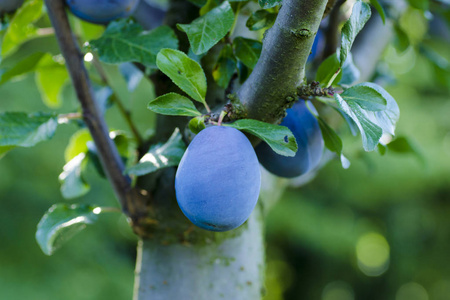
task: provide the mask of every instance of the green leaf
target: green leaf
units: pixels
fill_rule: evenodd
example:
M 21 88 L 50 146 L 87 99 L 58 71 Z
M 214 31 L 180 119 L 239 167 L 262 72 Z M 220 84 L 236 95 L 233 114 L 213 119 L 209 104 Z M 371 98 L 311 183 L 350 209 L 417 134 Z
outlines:
M 395 136 L 395 130 L 396 122 L 398 121 L 400 112 L 397 103 L 390 94 L 381 87 L 373 83 L 366 82 L 357 85 L 350 88 L 340 95 L 348 104 L 355 104 L 362 109 L 365 117 L 383 130 L 383 133 L 388 133 Z
M 266 10 L 259 10 L 255 12 L 247 19 L 246 25 L 250 30 L 254 31 L 269 27 L 271 27 L 274 23 L 276 19 L 277 15 L 276 13 L 271 13 Z
M 339 157 L 342 153 L 342 147 L 343 149 L 342 141 L 335 131 L 325 122 L 322 118 L 318 117 L 318 121 L 324 141 L 325 145 L 330 151 L 335 152 Z
M 275 6 L 280 5 L 282 4 L 282 0 L 259 0 L 259 5 L 264 9 L 266 9 L 271 8 Z
M 398 23 L 397 22 L 394 26 L 395 34 L 396 34 L 394 44 L 397 50 L 402 53 L 408 49 L 410 45 L 410 41 L 408 36 L 404 30 L 400 27 Z
M 84 20 L 77 18 L 72 18 L 71 23 L 73 30 L 76 35 L 80 37 L 80 40 L 87 41 L 100 38 L 102 34 L 103 34 L 105 30 L 105 26 L 100 24 L 94 24 Z
M 408 0 L 408 1 L 410 5 L 411 6 L 415 8 L 423 11 L 427 11 L 429 8 L 429 0 Z
M 396 153 L 405 154 L 411 154 L 415 155 L 418 160 L 423 164 L 426 164 L 426 161 L 422 152 L 418 147 L 407 138 L 402 136 L 403 137 L 398 137 L 389 143 L 387 145 L 388 150 Z
M 342 66 L 347 58 L 347 56 L 357 35 L 361 30 L 369 19 L 371 14 L 370 6 L 366 3 L 359 0 L 353 5 L 352 13 L 348 21 L 344 25 L 342 29 L 341 36 L 341 45 L 339 61 L 341 66 Z
M 3 39 L 1 53 L 2 56 L 6 56 L 12 52 L 23 42 L 27 40 L 36 36 L 37 30 L 33 23 L 38 20 L 41 16 L 43 12 L 43 0 L 28 0 L 21 6 L 15 14 L 11 21 Z
M 62 101 L 61 94 L 65 84 L 69 78 L 69 75 L 64 64 L 55 61 L 50 54 L 46 54 L 41 60 L 38 65 L 36 69 L 35 77 L 36 83 L 42 98 L 45 104 L 51 108 L 55 108 L 60 106 Z
M 336 153 L 340 159 L 342 167 L 345 169 L 348 169 L 350 165 L 350 161 L 344 156 L 342 152 L 343 146 L 341 138 L 336 133 L 322 118 L 318 117 L 319 124 L 324 142 L 326 147 L 331 151 Z
M 384 9 L 381 5 L 378 0 L 370 0 L 371 5 L 376 9 L 381 18 L 383 22 L 384 25 L 386 17 Z
M 156 113 L 162 114 L 164 115 L 193 116 L 193 117 L 201 115 L 201 114 L 196 108 L 192 101 L 186 97 L 176 93 L 170 93 L 160 96 L 153 100 L 148 104 L 148 109 Z
M 337 72 L 340 70 L 340 65 L 336 52 L 325 59 L 320 65 L 317 71 L 316 76 L 316 81 L 320 82 L 321 85 L 327 87 L 328 84 L 332 78 L 335 74 Z M 341 80 L 342 76 L 342 72 L 339 72 L 339 73 L 336 77 L 331 84 L 331 85 L 335 85 Z
M 188 125 L 190 130 L 195 134 L 197 134 L 202 130 L 206 128 L 204 121 L 205 121 L 205 117 L 203 116 L 197 116 L 199 117 L 192 118 L 189 123 Z
M 98 39 L 90 42 L 91 47 L 98 52 L 100 60 L 107 63 L 137 62 L 151 68 L 156 68 L 156 56 L 161 49 L 166 48 L 178 49 L 178 41 L 173 30 L 166 26 L 161 26 L 151 31 L 144 31 L 140 25 L 135 23 L 130 23 L 126 20 L 119 21 L 110 23 L 103 35 Z
M 223 126 L 227 126 L 235 128 L 239 130 L 244 131 L 256 136 L 265 142 L 278 154 L 285 156 L 294 156 L 298 148 L 296 140 L 293 134 L 287 127 L 263 122 L 257 120 L 247 119 L 242 119 L 228 124 L 223 124 Z
M 170 167 L 178 165 L 186 149 L 186 145 L 183 141 L 182 136 L 178 128 L 176 128 L 172 135 L 166 143 L 162 145 L 156 145 L 151 148 L 140 160 L 138 164 L 129 168 L 125 172 L 128 174 L 139 176 L 145 175 L 158 170 L 164 168 Z
M 64 154 L 65 160 L 67 163 L 81 153 L 85 153 L 88 151 L 87 142 L 92 141 L 92 138 L 88 129 L 87 128 L 83 128 L 74 133 L 69 140 L 68 146 L 67 144 Z
M 191 46 L 194 53 L 198 55 L 206 52 L 228 33 L 232 26 L 234 21 L 234 13 L 228 1 L 224 1 L 221 5 L 213 9 L 204 15 L 196 19 L 190 24 L 177 24 L 177 28 L 187 34 Z
M 86 155 L 85 153 L 80 153 L 63 166 L 63 172 L 59 176 L 59 180 L 61 184 L 61 189 L 62 196 L 66 199 L 71 199 L 83 196 L 90 190 L 90 186 L 87 183 L 82 176 L 82 171 L 85 167 L 87 162 Z
M 129 152 L 129 144 L 128 137 L 121 131 L 109 131 L 109 136 L 113 141 L 125 166 L 130 155 Z M 87 141 L 86 144 L 88 150 L 86 154 L 87 154 L 87 161 L 95 168 L 97 172 L 100 176 L 105 178 L 106 175 L 99 157 L 98 151 L 94 142 L 95 141 Z M 85 169 L 83 167 L 82 171 Z
M 378 147 L 378 151 L 382 157 L 383 156 L 384 156 L 386 152 L 387 148 L 387 147 L 383 145 L 380 142 L 377 147 Z
M 214 79 L 221 88 L 227 88 L 231 79 L 233 75 L 237 69 L 237 62 L 234 56 L 233 51 L 231 45 L 226 44 L 221 51 L 217 62 L 213 70 L 212 75 Z
M 353 61 L 352 53 L 348 53 L 348 54 L 347 58 L 342 67 L 341 74 L 342 72 L 342 77 L 339 82 L 339 85 L 345 85 L 349 86 L 359 79 L 360 75 L 360 71 L 359 70 L 355 65 Z
M 192 3 L 198 7 L 200 7 L 204 6 L 207 2 L 207 0 L 187 0 Z
M 345 101 L 349 102 L 351 101 L 356 103 L 364 109 L 371 111 L 381 111 L 386 109 L 387 104 L 387 100 L 383 96 L 379 90 L 379 86 L 371 83 L 362 83 L 351 87 L 347 89 L 340 95 Z
M 332 106 L 333 110 L 334 109 L 343 117 L 347 124 L 350 131 L 353 136 L 356 136 L 358 132 L 358 127 L 351 117 L 346 114 L 343 110 L 338 107 Z
M 335 99 L 339 106 L 347 115 L 351 117 L 358 127 L 361 133 L 363 142 L 363 146 L 366 151 L 373 151 L 376 147 L 381 137 L 383 132 L 381 128 L 376 124 L 370 121 L 367 115 L 365 110 L 360 107 L 356 102 L 351 101 L 347 102 L 337 93 L 335 93 Z
M 366 82 L 368 83 L 363 83 L 367 86 L 369 86 L 378 92 L 386 101 L 386 107 L 384 110 L 376 111 L 372 111 L 366 112 L 372 122 L 376 123 L 380 127 L 382 128 L 384 133 L 389 133 L 387 134 L 395 135 L 395 130 L 396 124 L 399 118 L 400 114 L 399 108 L 394 98 L 385 90 L 380 86 L 373 83 Z
M 14 65 L 10 67 L 5 68 L 1 68 L 2 65 L 0 63 L 0 85 L 6 82 L 15 77 L 34 71 L 38 65 L 40 61 L 45 54 L 38 52 L 39 53 L 34 53 L 27 57 L 21 60 Z
M 233 40 L 233 48 L 235 52 L 236 57 L 245 65 L 251 69 L 253 69 L 258 61 L 262 50 L 262 43 L 256 40 L 249 39 L 241 37 L 238 37 Z
M 4 112 L 0 114 L 0 146 L 13 146 L 30 147 L 44 140 L 48 140 L 53 137 L 57 126 L 57 117 L 53 114 L 39 113 L 29 114 L 18 112 Z
M 0 73 L 4 73 L 10 70 L 23 61 L 26 61 L 27 58 L 38 53 L 42 56 L 46 53 L 49 53 L 53 55 L 57 55 L 61 53 L 56 39 L 54 35 L 48 36 L 40 36 L 26 41 L 22 43 L 18 49 L 11 54 L 1 60 L 0 67 Z M 22 73 L 33 71 L 34 67 L 24 67 Z M 1 32 L 0 35 L 1 38 Z
M 15 146 L 0 146 L 0 159 L 4 157 L 6 154 L 6 153 L 15 148 Z
M 171 49 L 163 49 L 158 53 L 156 63 L 159 69 L 165 74 L 182 90 L 195 100 L 204 104 L 206 104 L 205 100 L 207 87 L 206 78 L 202 68 L 198 63 L 188 57 L 187 55 L 180 51 Z
M 207 2 L 202 7 L 199 12 L 199 15 L 202 16 L 204 15 L 216 7 L 220 4 L 220 1 L 216 0 L 207 0 Z
M 138 86 L 144 76 L 144 75 L 134 64 L 130 63 L 123 63 L 119 65 L 119 70 L 127 83 L 127 88 L 129 92 L 133 92 Z
M 118 130 L 114 130 L 116 131 L 112 131 L 108 134 L 113 141 L 121 157 L 127 159 L 129 156 L 129 139 L 126 134 L 122 131 Z
M 85 228 L 87 224 L 92 224 L 96 222 L 98 218 L 98 214 L 101 213 L 101 208 L 82 204 L 75 205 L 61 204 L 55 204 L 46 212 L 38 224 L 36 234 L 36 239 L 43 252 L 47 255 L 51 255 L 68 240 Z

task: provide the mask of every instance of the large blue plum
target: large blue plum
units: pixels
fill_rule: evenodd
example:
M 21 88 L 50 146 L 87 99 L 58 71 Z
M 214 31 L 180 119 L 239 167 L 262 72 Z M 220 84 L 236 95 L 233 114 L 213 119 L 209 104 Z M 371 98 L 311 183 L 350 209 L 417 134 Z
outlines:
M 276 154 L 266 143 L 261 142 L 255 149 L 258 159 L 265 169 L 277 176 L 289 178 L 296 177 L 304 174 L 317 166 L 321 158 L 324 148 L 324 144 L 319 125 L 317 120 L 308 109 L 305 101 L 300 99 L 292 108 L 287 110 L 287 115 L 280 124 L 289 128 L 295 136 L 298 146 L 298 151 L 294 157 L 288 157 Z
M 67 5 L 73 14 L 82 19 L 92 23 L 101 24 L 105 24 L 115 19 L 120 18 L 124 18 L 130 16 L 134 11 L 139 1 L 140 0 L 70 0 L 66 0 Z
M 261 182 L 260 167 L 254 149 L 245 135 L 236 129 L 230 127 L 214 126 L 203 130 L 196 136 L 188 147 L 180 163 L 176 174 L 175 185 L 177 201 L 182 211 L 190 221 L 201 228 L 213 231 L 226 231 L 236 228 L 245 222 L 255 207 L 259 194 Z
M 23 0 L 0 0 L 0 15 L 6 12 L 12 12 L 19 8 L 22 4 L 25 1 Z

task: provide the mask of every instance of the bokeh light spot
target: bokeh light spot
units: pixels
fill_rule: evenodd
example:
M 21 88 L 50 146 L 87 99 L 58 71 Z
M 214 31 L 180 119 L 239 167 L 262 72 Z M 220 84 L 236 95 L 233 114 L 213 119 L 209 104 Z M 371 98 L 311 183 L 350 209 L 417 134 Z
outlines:
M 88 52 L 89 53 L 86 53 L 84 57 L 84 61 L 89 62 L 91 62 L 93 59 L 94 58 L 92 53 Z
M 354 294 L 353 290 L 351 286 L 345 282 L 339 281 L 335 281 L 326 285 L 322 293 L 322 300 L 354 300 Z
M 388 243 L 385 238 L 381 235 L 375 232 L 372 232 L 361 235 L 359 238 L 356 245 L 356 253 L 358 262 L 358 266 L 363 273 L 368 276 L 378 276 L 382 274 L 387 270 L 389 266 L 390 252 L 390 248 Z
M 403 285 L 397 291 L 395 300 L 429 300 L 429 297 L 427 292 L 424 287 L 419 284 L 415 282 L 411 282 Z

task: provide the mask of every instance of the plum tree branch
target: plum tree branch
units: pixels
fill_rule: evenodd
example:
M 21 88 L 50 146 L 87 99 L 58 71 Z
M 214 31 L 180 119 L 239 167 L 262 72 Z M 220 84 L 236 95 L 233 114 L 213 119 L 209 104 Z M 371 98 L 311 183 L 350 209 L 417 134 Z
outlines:
M 260 58 L 251 75 L 237 92 L 237 96 L 247 109 L 248 118 L 274 123 L 284 116 L 285 109 L 291 106 L 296 99 L 296 87 L 303 82 L 305 75 L 305 65 L 328 1 L 324 0 L 285 0 L 280 10 L 276 21 L 272 28 L 267 31 L 263 41 L 263 48 Z
M 110 137 L 108 127 L 95 102 L 89 77 L 86 69 L 84 65 L 83 56 L 78 46 L 69 24 L 63 1 L 57 0 L 45 0 L 48 14 L 53 26 L 57 40 L 64 58 L 78 99 L 81 105 L 83 119 L 91 134 L 98 151 L 101 162 L 107 176 L 112 185 L 124 212 L 128 214 L 133 218 L 138 212 L 137 201 L 139 194 L 136 189 L 132 188 L 130 178 L 123 174 L 124 166 L 116 147 Z

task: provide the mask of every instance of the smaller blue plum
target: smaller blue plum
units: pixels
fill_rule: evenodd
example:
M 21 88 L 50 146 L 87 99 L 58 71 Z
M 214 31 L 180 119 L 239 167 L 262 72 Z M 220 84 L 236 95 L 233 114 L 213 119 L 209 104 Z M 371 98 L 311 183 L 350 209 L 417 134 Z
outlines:
M 133 13 L 137 6 L 139 0 L 69 0 L 65 0 L 71 12 L 76 16 L 86 21 L 97 24 L 106 24 L 111 21 L 120 18 L 124 18 L 129 16 Z
M 8 13 L 12 12 L 16 10 L 21 6 L 24 1 L 25 0 L 0 0 L 0 15 L 4 13 Z
M 304 100 L 300 99 L 292 108 L 287 110 L 287 115 L 280 124 L 289 128 L 296 139 L 298 146 L 298 151 L 294 157 L 288 157 L 276 154 L 266 143 L 262 142 L 254 149 L 257 155 L 260 163 L 271 173 L 280 177 L 293 178 L 307 173 L 318 165 L 322 156 L 324 144 L 320 128 L 317 120 L 313 114 L 308 109 Z
M 319 54 L 322 50 L 323 50 L 325 37 L 323 31 L 319 29 L 316 35 L 312 46 L 310 55 L 308 57 L 308 62 L 313 61 Z
M 201 228 L 212 231 L 227 231 L 238 227 L 248 219 L 258 200 L 261 182 L 260 167 L 254 149 L 245 135 L 238 130 L 230 127 L 214 126 L 202 130 L 193 140 L 188 147 L 178 167 L 175 182 L 176 197 L 180 208 L 184 214 L 192 223 Z
M 159 7 L 155 6 L 155 5 L 144 0 L 140 0 L 140 1 L 132 16 L 133 16 L 138 23 L 146 30 L 150 30 L 162 25 L 164 19 L 166 14 L 166 11 Z

